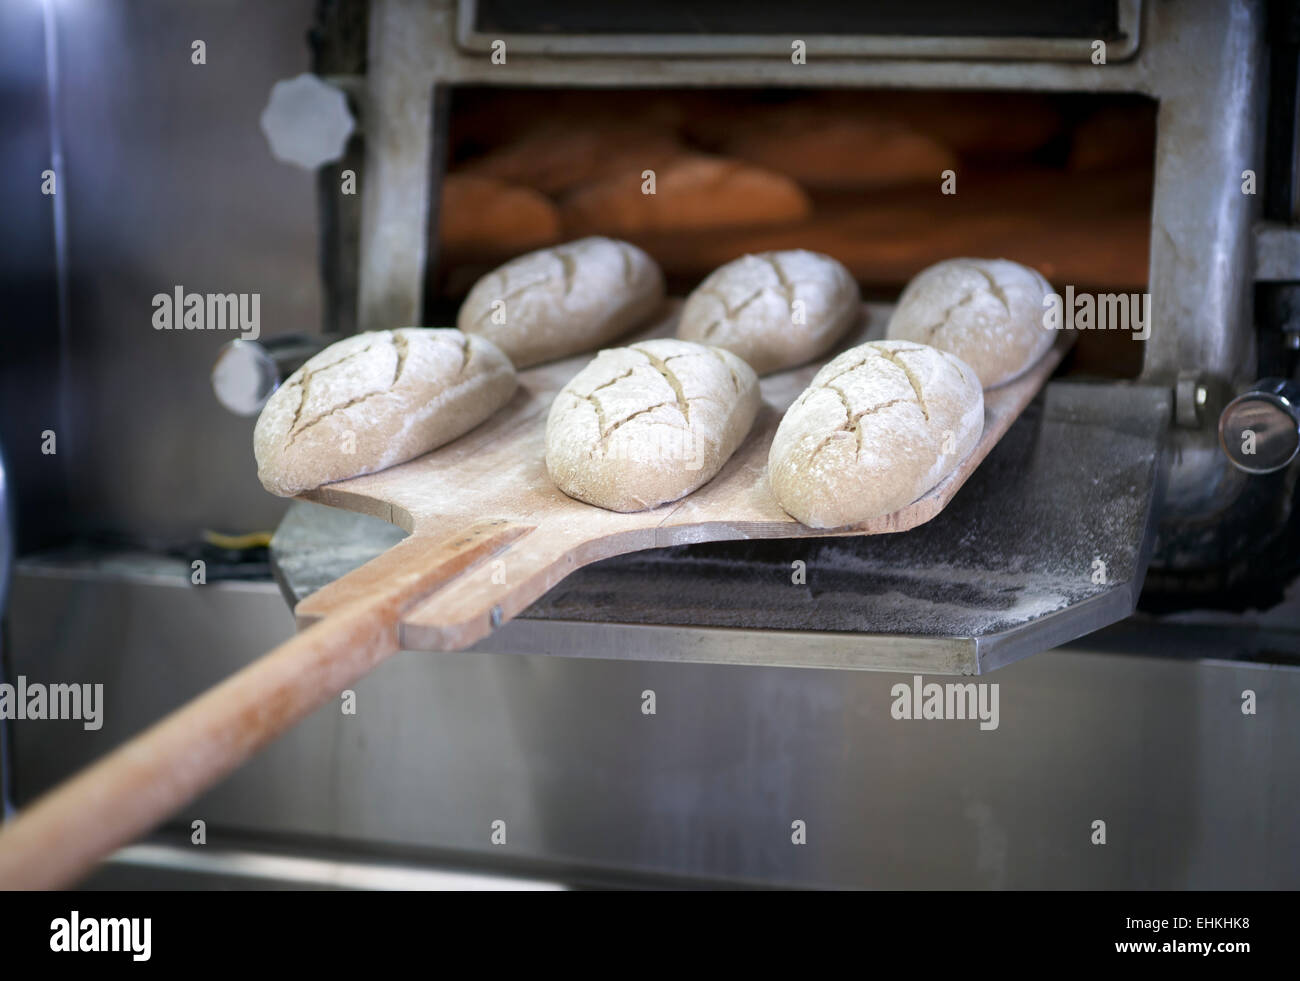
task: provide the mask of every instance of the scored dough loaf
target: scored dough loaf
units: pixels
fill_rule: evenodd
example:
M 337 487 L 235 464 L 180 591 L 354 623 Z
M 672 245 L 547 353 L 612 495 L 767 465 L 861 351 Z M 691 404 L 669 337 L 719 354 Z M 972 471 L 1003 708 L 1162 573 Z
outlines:
M 742 357 L 760 376 L 799 365 L 817 358 L 835 344 L 861 316 L 860 295 L 856 281 L 844 266 L 828 256 L 805 250 L 789 250 L 746 255 L 715 270 L 688 296 L 677 326 L 677 337 L 719 346 Z M 795 302 L 803 303 L 796 318 Z
M 984 388 L 996 387 L 1022 374 L 1045 354 L 1055 340 L 1054 332 L 1044 326 L 1044 298 L 1052 293 L 1052 286 L 1037 271 L 1009 260 L 960 258 L 944 261 L 929 267 L 916 275 L 902 292 L 885 334 L 889 338 L 931 345 L 956 355 L 974 370 Z
M 472 287 L 459 312 L 458 328 L 491 340 L 520 368 L 591 350 L 605 344 L 646 321 L 662 304 L 665 294 L 663 274 L 650 255 L 629 243 L 601 237 L 589 237 L 520 256 L 483 277 Z
M 753 424 L 760 402 L 757 376 L 739 357 L 718 348 L 663 337 L 601 352 L 558 393 L 548 415 L 546 433 L 546 467 L 557 486 L 570 497 L 614 511 L 638 511 L 676 500 L 712 479 L 739 446 Z
M 385 469 L 428 452 L 479 425 L 509 400 L 516 387 L 515 371 L 506 356 L 487 340 L 452 329 L 404 328 L 357 334 L 335 343 L 308 360 L 275 391 L 261 411 L 253 435 L 259 478 L 268 491 L 283 496 L 293 496 L 323 484 Z
M 949 474 L 975 448 L 983 429 L 983 392 L 972 370 L 953 355 L 922 345 L 889 340 L 870 342 L 845 351 L 822 368 L 779 423 L 769 454 L 769 483 L 778 502 L 793 517 L 812 528 L 840 528 L 898 511 L 922 496 Z

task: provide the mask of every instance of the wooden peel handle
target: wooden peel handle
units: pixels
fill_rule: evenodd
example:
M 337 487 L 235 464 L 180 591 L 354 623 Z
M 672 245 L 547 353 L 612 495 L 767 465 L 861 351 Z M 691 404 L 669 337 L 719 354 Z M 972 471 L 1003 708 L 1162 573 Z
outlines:
M 398 621 L 404 609 L 527 532 L 527 527 L 488 521 L 446 541 L 409 538 L 362 568 L 378 574 L 373 588 L 176 711 L 31 804 L 0 830 L 0 889 L 49 889 L 71 885 L 117 848 L 141 836 L 248 759 L 252 754 L 398 650 Z

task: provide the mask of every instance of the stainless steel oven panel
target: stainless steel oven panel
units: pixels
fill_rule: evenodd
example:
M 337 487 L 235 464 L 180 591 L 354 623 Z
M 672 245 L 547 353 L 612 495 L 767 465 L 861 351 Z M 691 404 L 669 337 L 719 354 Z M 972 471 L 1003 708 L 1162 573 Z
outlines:
M 357 715 L 328 703 L 174 818 L 170 827 L 187 843 L 191 820 L 204 819 L 213 850 L 328 845 L 337 853 L 454 857 L 457 867 L 488 866 L 570 882 L 595 869 L 605 881 L 658 875 L 700 880 L 835 887 L 926 888 L 1300 888 L 1300 825 L 1293 819 L 1300 778 L 1299 668 L 1252 662 L 1261 632 L 1133 622 L 1115 650 L 1101 648 L 1107 634 L 1009 666 L 984 681 L 999 683 L 999 728 L 982 732 L 974 720 L 911 721 L 892 718 L 893 686 L 912 678 L 868 672 L 522 656 L 494 652 L 400 653 L 357 684 Z M 104 728 L 90 733 L 74 722 L 14 722 L 15 791 L 21 804 L 289 636 L 292 622 L 274 585 L 191 587 L 183 569 L 145 568 L 137 575 L 22 566 L 16 579 L 9 670 L 37 681 L 105 683 Z M 1295 629 L 1278 622 L 1273 642 L 1297 647 Z M 507 821 L 507 845 L 488 841 L 493 820 Z M 791 844 L 794 820 L 806 821 L 807 845 Z M 1107 845 L 1091 844 L 1095 820 L 1106 821 Z M 656 715 L 641 714 L 646 690 L 656 692 Z M 1241 711 L 1246 690 L 1256 693 L 1256 714 Z
M 564 34 L 486 33 L 476 29 L 478 0 L 459 0 L 456 37 L 461 47 L 471 52 L 490 52 L 495 41 L 504 41 L 509 52 L 555 56 L 616 55 L 674 57 L 789 56 L 789 39 L 781 35 L 594 34 Z M 1087 60 L 1092 55 L 1092 39 L 1061 38 L 852 35 L 799 35 L 814 57 L 850 57 L 964 59 Z M 1117 37 L 1108 41 L 1108 61 L 1128 59 L 1138 50 L 1141 18 L 1141 0 L 1118 0 Z

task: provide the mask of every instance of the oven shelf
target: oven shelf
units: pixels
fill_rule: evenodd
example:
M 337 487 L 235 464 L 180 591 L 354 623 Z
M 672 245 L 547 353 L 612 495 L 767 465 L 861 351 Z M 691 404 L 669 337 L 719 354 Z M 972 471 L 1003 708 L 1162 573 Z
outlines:
M 723 542 L 659 549 L 620 556 L 575 571 L 524 613 L 471 650 L 599 658 L 969 674 L 980 674 L 1091 632 L 1132 613 L 1144 575 L 1154 528 L 1152 506 L 1160 473 L 1159 452 L 1171 412 L 1168 389 L 1113 383 L 1101 385 L 1062 380 L 1048 383 L 944 511 L 926 524 L 905 533 L 870 537 Z M 378 519 L 295 501 L 271 543 L 272 561 L 285 596 L 292 604 L 387 549 L 405 534 Z

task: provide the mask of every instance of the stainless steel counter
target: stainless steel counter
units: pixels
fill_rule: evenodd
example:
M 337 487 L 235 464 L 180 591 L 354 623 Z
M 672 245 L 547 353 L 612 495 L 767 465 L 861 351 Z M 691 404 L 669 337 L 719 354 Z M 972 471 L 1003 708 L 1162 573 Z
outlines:
M 1130 620 L 1079 645 L 1028 658 L 977 681 L 1000 684 L 1000 725 L 983 732 L 975 721 L 904 721 L 891 718 L 892 686 L 911 677 L 869 672 L 511 655 L 485 650 L 452 654 L 403 652 L 357 685 L 356 716 L 326 706 L 178 816 L 171 829 L 186 841 L 191 820 L 206 820 L 211 851 L 330 852 L 354 863 L 376 855 L 413 869 L 447 865 L 561 882 L 667 881 L 874 887 L 1294 888 L 1300 885 L 1300 830 L 1291 807 L 1300 789 L 1300 668 L 1276 663 L 1300 650 L 1292 616 L 1250 630 Z M 9 670 L 35 681 L 103 682 L 106 702 L 103 729 L 88 733 L 77 723 L 30 721 L 13 724 L 15 790 L 21 803 L 288 636 L 293 626 L 284 600 L 272 583 L 190 586 L 183 566 L 149 565 L 138 576 L 124 560 L 111 569 L 26 562 L 15 580 Z M 132 884 L 174 880 L 150 865 L 124 861 Z M 507 844 L 491 844 L 492 821 L 507 822 Z M 791 844 L 791 824 L 806 821 L 807 845 Z M 1090 843 L 1095 820 L 1106 821 L 1107 845 Z M 642 714 L 643 692 L 655 691 L 656 715 Z M 1241 712 L 1245 690 L 1255 692 L 1257 715 Z M 197 862 L 190 882 L 219 882 Z M 1113 635 L 1122 653 L 1101 650 Z

